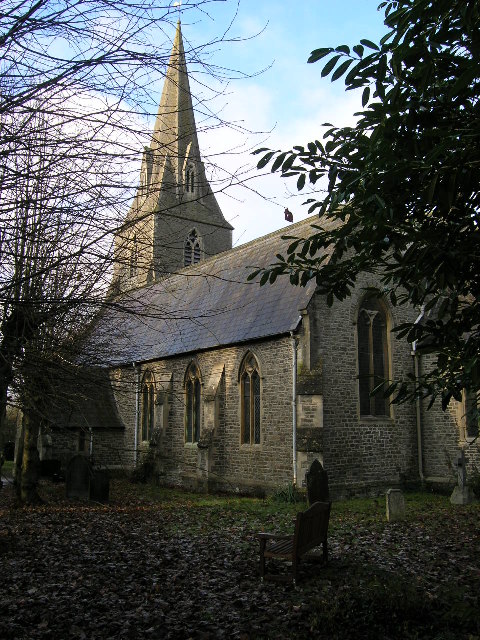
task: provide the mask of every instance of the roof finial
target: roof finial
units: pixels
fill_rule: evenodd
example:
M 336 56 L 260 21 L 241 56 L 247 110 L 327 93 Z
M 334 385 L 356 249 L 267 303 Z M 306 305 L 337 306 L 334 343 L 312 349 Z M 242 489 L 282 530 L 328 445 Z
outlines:
M 181 0 L 180 0 L 173 3 L 173 7 L 178 7 L 178 22 L 180 22 L 181 8 L 181 4 L 182 4 Z

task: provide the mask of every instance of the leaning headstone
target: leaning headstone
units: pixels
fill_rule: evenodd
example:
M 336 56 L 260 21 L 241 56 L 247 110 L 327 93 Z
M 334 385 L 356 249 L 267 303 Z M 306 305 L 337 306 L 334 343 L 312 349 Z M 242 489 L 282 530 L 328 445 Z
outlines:
M 328 475 L 317 458 L 312 463 L 309 470 L 306 474 L 306 480 L 308 501 L 310 505 L 316 502 L 329 502 L 330 500 L 329 496 Z
M 76 455 L 68 462 L 66 477 L 66 496 L 69 498 L 89 499 L 91 477 L 92 473 L 90 464 L 84 456 Z
M 90 483 L 89 500 L 102 503 L 109 503 L 109 476 L 108 471 L 98 469 L 93 472 Z
M 468 504 L 474 501 L 474 496 L 471 488 L 467 485 L 466 468 L 466 461 L 464 449 L 462 449 L 457 460 L 457 483 L 451 495 L 450 500 L 451 503 L 457 505 L 463 505 Z
M 386 513 L 387 521 L 392 522 L 403 520 L 405 516 L 405 503 L 403 494 L 401 490 L 397 489 L 389 489 L 386 494 Z

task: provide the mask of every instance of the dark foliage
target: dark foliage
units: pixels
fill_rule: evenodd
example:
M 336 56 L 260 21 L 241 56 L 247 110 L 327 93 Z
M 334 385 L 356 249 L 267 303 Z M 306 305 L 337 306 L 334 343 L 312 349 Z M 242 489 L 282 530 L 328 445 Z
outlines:
M 262 274 L 263 284 L 287 273 L 294 285 L 304 285 L 314 278 L 330 305 L 349 296 L 360 272 L 380 273 L 384 291 L 393 305 L 409 304 L 425 310 L 424 322 L 396 327 L 398 337 L 417 342 L 421 353 L 435 353 L 435 367 L 423 377 L 416 391 L 413 378 L 390 388 L 400 402 L 416 394 L 441 398 L 445 408 L 451 398 L 460 399 L 463 388 L 479 391 L 480 315 L 480 254 L 479 250 L 480 118 L 480 4 L 473 0 L 390 0 L 381 3 L 388 31 L 378 44 L 363 39 L 351 49 L 347 45 L 315 49 L 308 62 L 326 61 L 320 74 L 334 81 L 344 77 L 347 90 L 363 88 L 363 108 L 356 126 L 339 128 L 329 125 L 323 138 L 285 152 L 258 150 L 263 155 L 257 166 L 281 172 L 283 177 L 295 176 L 299 191 L 309 185 L 314 190 L 328 181 L 326 196 L 308 198 L 309 212 L 319 211 L 320 221 L 311 239 L 293 238 L 287 254 Z

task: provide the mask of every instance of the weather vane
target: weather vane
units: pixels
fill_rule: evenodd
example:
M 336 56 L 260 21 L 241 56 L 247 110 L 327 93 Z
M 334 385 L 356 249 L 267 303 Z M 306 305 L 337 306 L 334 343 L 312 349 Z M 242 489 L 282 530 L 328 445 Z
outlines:
M 178 9 L 179 17 L 180 19 L 181 8 L 181 4 L 182 4 L 181 0 L 180 0 L 173 3 L 173 7 L 177 7 Z

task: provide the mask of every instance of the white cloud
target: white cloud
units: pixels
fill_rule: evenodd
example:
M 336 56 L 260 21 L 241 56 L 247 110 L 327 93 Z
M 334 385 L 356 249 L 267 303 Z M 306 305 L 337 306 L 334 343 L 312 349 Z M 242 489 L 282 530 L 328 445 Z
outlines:
M 259 172 L 254 168 L 260 156 L 251 156 L 251 150 L 261 146 L 285 150 L 296 144 L 304 144 L 323 135 L 321 123 L 330 122 L 337 126 L 354 125 L 355 121 L 354 113 L 361 107 L 360 93 L 344 92 L 341 86 L 324 82 L 314 89 L 308 88 L 304 78 L 298 77 L 286 78 L 283 84 L 285 95 L 279 98 L 277 89 L 270 89 L 259 82 L 238 83 L 229 96 L 228 104 L 222 111 L 222 118 L 243 126 L 254 133 L 240 132 L 227 127 L 205 132 L 200 141 L 204 155 L 213 154 L 217 163 L 232 175 L 241 166 L 240 178 L 245 180 L 244 186 L 231 186 L 217 196 L 225 216 L 235 226 L 234 243 L 242 243 L 285 226 L 284 208 L 288 207 L 294 214 L 294 220 L 299 220 L 307 216 L 307 208 L 300 205 L 307 198 L 306 194 L 297 192 L 295 179 L 282 180 L 279 174 L 271 174 L 266 170 Z M 237 149 L 236 153 L 221 155 L 227 149 Z

